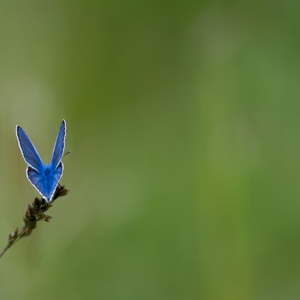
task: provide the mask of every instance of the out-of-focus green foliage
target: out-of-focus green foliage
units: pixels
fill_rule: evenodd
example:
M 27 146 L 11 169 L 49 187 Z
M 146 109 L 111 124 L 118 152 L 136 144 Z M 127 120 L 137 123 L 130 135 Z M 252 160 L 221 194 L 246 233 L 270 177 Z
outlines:
M 22 228 L 22 216 L 37 194 L 25 177 L 26 164 L 21 157 L 14 131 L 16 124 L 21 125 L 33 142 L 45 162 L 50 159 L 59 124 L 65 117 L 67 124 L 66 150 L 73 151 L 63 159 L 65 168 L 61 183 L 72 189 L 66 197 L 58 199 L 51 211 L 52 221 L 40 225 L 32 236 L 23 240 L 7 252 L 0 260 L 0 299 L 45 299 L 166 300 L 299 299 L 300 295 L 300 220 L 300 70 L 300 6 L 294 1 L 55 1 L 4 1 L 0 1 L 0 187 L 1 195 L 0 218 L 0 244 L 5 248 L 7 235 L 18 226 Z

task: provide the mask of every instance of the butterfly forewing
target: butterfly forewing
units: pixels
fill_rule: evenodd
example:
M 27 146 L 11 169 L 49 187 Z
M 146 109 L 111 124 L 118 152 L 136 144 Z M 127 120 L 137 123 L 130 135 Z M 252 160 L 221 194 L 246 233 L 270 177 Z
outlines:
M 63 155 L 65 144 L 66 127 L 66 123 L 65 120 L 63 120 L 60 126 L 56 140 L 51 161 L 51 167 L 55 169 L 58 165 Z
M 17 126 L 16 131 L 19 146 L 22 153 L 22 155 L 27 164 L 28 164 L 33 168 L 37 170 L 42 170 L 43 166 L 43 164 L 39 155 L 34 146 L 24 131 L 20 126 Z

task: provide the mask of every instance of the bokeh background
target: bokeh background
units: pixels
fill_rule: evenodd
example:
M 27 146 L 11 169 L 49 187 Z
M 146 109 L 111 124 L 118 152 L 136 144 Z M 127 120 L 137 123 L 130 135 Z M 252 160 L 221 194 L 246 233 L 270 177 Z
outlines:
M 38 195 L 25 176 L 26 165 L 21 156 L 15 135 L 15 124 L 21 125 L 36 146 L 44 162 L 49 162 L 58 129 L 63 117 L 67 123 L 66 150 L 72 150 L 71 154 L 63 158 L 65 168 L 61 183 L 72 189 L 68 196 L 59 199 L 48 213 L 54 217 L 49 223 L 40 224 L 31 237 L 21 240 L 0 259 L 0 299 L 70 299 L 141 300 L 296 299 L 300 298 L 300 36 L 300 4 L 296 1 L 107 1 L 15 1 L 1 0 L 0 5 L 0 176 L 0 246 L 4 249 L 8 233 L 22 226 L 22 217 L 29 203 Z

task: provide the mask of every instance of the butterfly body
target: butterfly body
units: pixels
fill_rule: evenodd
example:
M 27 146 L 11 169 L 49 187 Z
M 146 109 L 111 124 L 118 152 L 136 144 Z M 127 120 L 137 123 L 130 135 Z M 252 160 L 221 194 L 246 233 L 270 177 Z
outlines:
M 55 144 L 53 151 L 51 162 L 50 164 L 44 164 L 34 146 L 22 128 L 19 126 L 16 127 L 16 133 L 19 145 L 22 155 L 28 166 L 26 170 L 26 176 L 30 182 L 37 190 L 48 203 L 51 203 L 54 193 L 61 177 L 63 173 L 63 164 L 61 160 L 64 151 L 66 131 L 66 123 L 64 119 L 60 126 Z

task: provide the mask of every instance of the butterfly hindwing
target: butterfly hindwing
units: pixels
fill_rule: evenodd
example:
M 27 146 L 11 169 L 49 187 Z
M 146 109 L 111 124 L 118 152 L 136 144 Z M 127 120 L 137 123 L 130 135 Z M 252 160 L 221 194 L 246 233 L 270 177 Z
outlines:
M 29 166 L 28 166 L 26 170 L 26 174 L 28 179 L 31 183 L 37 190 L 41 195 L 46 197 L 48 195 L 45 195 L 45 188 L 44 190 L 45 181 L 42 177 L 41 172 L 36 170 Z
M 66 124 L 65 120 L 63 120 L 60 126 L 57 136 L 55 144 L 53 151 L 51 162 L 51 166 L 54 168 L 56 168 L 61 160 L 64 151 L 65 145 L 66 128 Z
M 20 126 L 16 126 L 16 133 L 19 146 L 23 157 L 27 164 L 31 166 L 33 168 L 37 170 L 42 170 L 43 166 L 43 164 L 39 155 L 34 146 L 24 131 Z
M 51 169 L 50 167 L 46 168 L 42 171 L 41 172 L 36 170 L 29 166 L 28 167 L 26 171 L 27 177 L 28 179 L 31 183 L 44 198 L 49 202 L 51 202 L 53 196 L 57 185 L 62 175 L 63 171 L 63 165 L 61 161 L 55 170 Z

